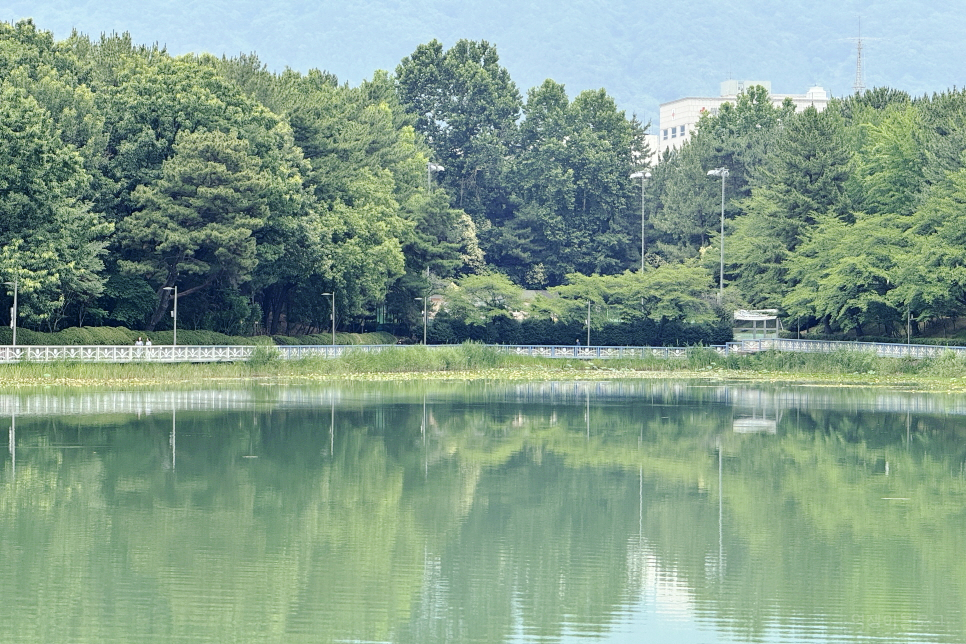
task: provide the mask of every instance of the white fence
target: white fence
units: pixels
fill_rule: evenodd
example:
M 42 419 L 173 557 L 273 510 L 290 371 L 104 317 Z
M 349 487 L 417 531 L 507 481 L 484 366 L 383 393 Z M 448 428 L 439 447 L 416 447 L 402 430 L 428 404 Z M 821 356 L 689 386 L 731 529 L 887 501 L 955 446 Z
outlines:
M 966 347 L 891 343 L 876 343 L 789 339 L 773 339 L 746 340 L 738 343 L 742 352 L 754 352 L 768 350 L 789 352 L 828 353 L 840 351 L 861 351 L 872 352 L 881 357 L 907 357 L 920 358 L 937 357 L 949 351 L 959 355 L 966 355 Z
M 551 358 L 604 359 L 623 358 L 643 358 L 647 357 L 664 358 L 682 358 L 687 356 L 688 347 L 633 347 L 544 345 L 489 345 L 494 348 L 512 355 L 518 355 Z M 715 346 L 710 348 L 723 355 L 729 351 L 729 346 Z
M 249 360 L 260 348 L 253 346 L 172 346 L 168 345 L 144 346 L 69 345 L 65 346 L 0 346 L 0 363 L 33 362 L 94 362 L 117 363 L 144 362 L 232 362 Z M 827 353 L 844 350 L 873 352 L 880 356 L 925 358 L 937 356 L 949 351 L 966 356 L 966 347 L 946 347 L 942 346 L 784 339 L 757 339 L 707 347 L 722 355 L 751 353 L 768 350 Z M 553 358 L 590 359 L 641 358 L 647 357 L 669 359 L 687 357 L 688 347 L 629 347 L 553 345 L 488 345 L 498 350 L 513 355 Z M 275 350 L 282 359 L 297 359 L 309 357 L 338 357 L 349 351 L 376 352 L 397 349 L 404 345 L 316 345 L 267 347 L 263 350 Z M 430 350 L 452 345 L 430 345 Z
M 57 361 L 122 363 L 131 362 L 228 362 L 246 360 L 251 357 L 254 347 L 247 346 L 175 346 L 165 345 L 151 346 L 68 345 L 64 346 L 0 346 L 0 363 L 25 362 L 53 362 Z

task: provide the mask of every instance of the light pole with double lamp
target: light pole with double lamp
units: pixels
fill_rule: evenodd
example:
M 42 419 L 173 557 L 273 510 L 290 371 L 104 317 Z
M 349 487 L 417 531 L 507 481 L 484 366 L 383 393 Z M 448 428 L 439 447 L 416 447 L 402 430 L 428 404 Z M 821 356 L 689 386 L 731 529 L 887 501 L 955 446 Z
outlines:
M 427 331 L 428 309 L 428 297 L 416 297 L 415 300 L 423 302 L 423 345 L 425 346 L 427 343 Z
M 723 302 L 724 263 L 724 224 L 725 202 L 725 181 L 729 174 L 728 168 L 720 167 L 708 171 L 707 176 L 721 177 L 721 206 L 720 229 L 720 264 L 719 287 L 719 305 Z
M 645 201 L 645 181 L 651 177 L 651 173 L 646 171 L 639 171 L 630 175 L 630 178 L 634 179 L 641 178 L 641 271 L 643 274 L 645 259 Z
M 177 285 L 170 287 L 163 287 L 163 290 L 168 291 L 173 291 L 173 309 L 171 313 L 173 320 L 173 341 L 172 346 L 177 346 L 177 323 L 178 301 L 178 289 Z
M 12 331 L 12 346 L 17 346 L 17 327 L 18 305 L 18 280 L 16 276 L 12 282 L 5 282 L 6 285 L 13 287 L 13 304 L 11 310 L 11 320 L 10 324 Z
M 335 295 L 334 291 L 330 292 L 321 293 L 321 295 L 326 296 L 331 296 L 331 324 L 332 342 L 332 346 L 335 346 L 336 342 L 336 322 L 335 299 Z

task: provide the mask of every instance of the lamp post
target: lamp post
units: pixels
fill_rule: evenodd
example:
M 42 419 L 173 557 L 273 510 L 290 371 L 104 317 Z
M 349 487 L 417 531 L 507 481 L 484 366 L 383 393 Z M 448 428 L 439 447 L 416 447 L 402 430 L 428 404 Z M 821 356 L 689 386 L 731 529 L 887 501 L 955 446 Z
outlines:
M 320 295 L 327 296 L 331 296 L 331 318 L 332 345 L 335 346 L 336 342 L 336 323 L 335 300 L 335 295 L 334 291 L 332 292 L 325 292 Z
M 591 319 L 591 302 L 592 301 L 588 300 L 587 319 L 587 342 L 586 340 L 587 347 L 590 347 L 590 341 Z
M 630 178 L 634 179 L 639 178 L 641 179 L 641 272 L 643 273 L 644 269 L 645 241 L 644 231 L 645 225 L 645 181 L 651 177 L 651 173 L 646 171 L 639 171 L 630 175 Z
M 423 302 L 423 345 L 425 346 L 427 343 L 427 331 L 428 309 L 428 297 L 416 297 L 415 300 Z
M 431 184 L 433 172 L 440 172 L 445 170 L 444 166 L 429 161 L 427 164 L 427 187 L 429 191 L 432 191 L 432 184 Z
M 12 329 L 12 346 L 17 346 L 17 328 L 18 306 L 18 278 L 15 277 L 12 282 L 5 282 L 6 285 L 13 287 L 13 305 L 11 309 L 11 320 L 10 325 Z
M 729 175 L 728 168 L 720 167 L 708 171 L 707 176 L 721 177 L 721 183 L 722 189 L 721 193 L 720 244 L 720 263 L 719 286 L 719 304 L 723 303 L 724 262 L 724 220 L 725 198 L 725 180 Z
M 163 287 L 163 290 L 169 291 L 173 291 L 174 302 L 173 305 L 173 309 L 171 313 L 173 320 L 173 346 L 177 346 L 177 322 L 178 300 L 178 287 L 176 285 L 172 287 Z

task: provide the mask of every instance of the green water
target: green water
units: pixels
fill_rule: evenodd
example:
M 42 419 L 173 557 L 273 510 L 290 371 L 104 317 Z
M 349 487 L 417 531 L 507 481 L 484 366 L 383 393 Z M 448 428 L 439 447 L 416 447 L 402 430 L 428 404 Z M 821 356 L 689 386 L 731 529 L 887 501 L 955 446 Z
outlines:
M 0 642 L 25 642 L 959 642 L 966 641 L 966 398 L 871 390 L 633 382 L 527 384 L 378 384 L 175 392 L 25 393 L 0 395 L 0 428 L 10 428 L 0 479 Z

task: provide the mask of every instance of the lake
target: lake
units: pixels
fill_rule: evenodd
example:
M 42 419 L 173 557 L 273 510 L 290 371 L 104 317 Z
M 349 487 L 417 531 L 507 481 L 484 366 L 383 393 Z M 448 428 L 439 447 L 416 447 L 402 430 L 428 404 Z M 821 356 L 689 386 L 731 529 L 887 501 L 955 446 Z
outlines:
M 0 480 L 0 640 L 13 643 L 58 642 L 509 642 L 966 642 L 966 397 L 872 389 L 671 381 L 368 383 L 179 391 L 32 391 L 0 394 L 0 427 L 10 430 Z

